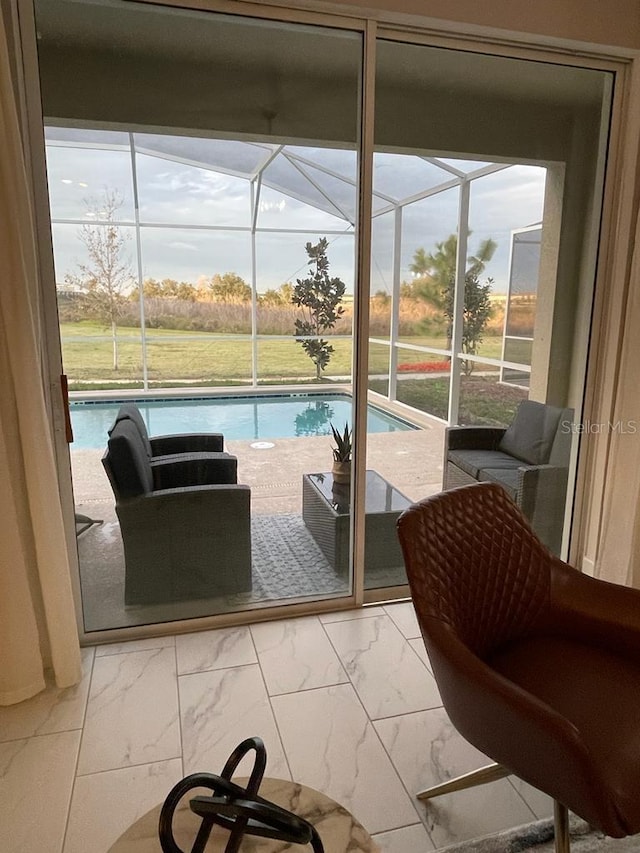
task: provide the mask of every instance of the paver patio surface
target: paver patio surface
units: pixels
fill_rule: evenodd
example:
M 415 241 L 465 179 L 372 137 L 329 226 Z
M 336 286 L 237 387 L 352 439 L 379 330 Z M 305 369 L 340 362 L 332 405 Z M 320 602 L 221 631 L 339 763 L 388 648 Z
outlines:
M 238 480 L 252 488 L 252 512 L 274 514 L 301 511 L 302 474 L 331 470 L 332 460 L 332 441 L 328 436 L 272 440 L 272 447 L 263 448 L 250 441 L 226 441 L 226 450 L 238 457 Z M 441 489 L 444 425 L 434 421 L 433 425 L 417 430 L 388 433 L 375 433 L 368 436 L 367 467 L 375 470 L 411 500 L 418 500 Z M 72 450 L 71 457 L 75 501 L 77 505 L 89 506 L 97 502 L 113 502 L 113 493 L 101 463 L 103 450 Z

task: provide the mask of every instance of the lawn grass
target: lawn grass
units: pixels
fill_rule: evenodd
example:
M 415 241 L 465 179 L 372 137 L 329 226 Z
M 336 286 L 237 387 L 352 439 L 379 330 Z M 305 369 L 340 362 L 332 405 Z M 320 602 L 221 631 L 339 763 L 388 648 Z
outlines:
M 158 329 L 148 329 L 146 336 L 147 378 L 151 387 L 179 387 L 186 384 L 193 387 L 240 385 L 250 383 L 252 376 L 252 341 L 245 336 Z M 61 324 L 63 362 L 71 390 L 143 387 L 143 352 L 139 327 L 121 327 L 118 331 L 118 370 L 113 370 L 113 345 L 109 334 L 99 323 L 83 322 Z M 258 380 L 260 384 L 306 383 L 315 381 L 315 366 L 293 337 L 289 339 L 259 339 L 257 343 Z M 351 376 L 352 367 L 352 341 L 349 337 L 330 340 L 334 350 L 322 381 L 329 381 Z M 369 355 L 369 375 L 388 375 L 389 348 L 383 344 L 371 343 Z M 398 363 L 419 363 L 442 360 L 442 356 L 406 349 L 399 349 Z M 405 343 L 435 348 L 447 346 L 443 337 L 402 338 Z M 493 358 L 500 357 L 501 339 L 488 337 L 479 354 Z
M 478 345 L 477 356 L 494 359 L 500 359 L 502 356 L 502 336 L 494 335 L 486 335 L 485 339 Z M 432 347 L 444 350 L 448 349 L 446 337 L 442 336 L 438 337 L 418 337 L 400 336 L 399 342 L 415 345 Z M 418 351 L 406 350 L 401 350 L 402 355 L 399 357 L 399 361 L 417 362 L 425 360 Z M 432 358 L 440 360 L 441 356 L 434 355 Z
M 241 384 L 252 381 L 252 342 L 244 336 L 222 335 L 161 330 L 148 330 L 146 338 L 147 372 L 150 382 L 166 384 L 180 384 L 179 380 L 206 385 Z M 94 381 L 104 384 L 112 381 L 121 387 L 124 382 L 140 382 L 142 378 L 142 345 L 138 328 L 120 328 L 118 338 L 118 371 L 113 371 L 113 349 L 111 340 L 98 325 L 84 324 L 62 324 L 63 360 L 70 384 Z M 257 348 L 259 378 L 277 382 L 287 378 L 309 380 L 315 377 L 315 367 L 294 338 L 290 340 L 258 340 Z M 332 375 L 351 375 L 351 339 L 337 339 L 332 342 L 334 350 L 328 373 Z
M 176 388 L 187 385 L 191 388 L 250 385 L 252 375 L 252 341 L 244 336 L 152 329 L 147 332 L 146 343 L 149 387 Z M 101 325 L 86 322 L 61 324 L 64 364 L 71 390 L 142 389 L 142 346 L 139 328 L 120 328 L 118 335 L 119 370 L 114 371 L 112 341 Z M 526 392 L 498 384 L 495 368 L 489 376 L 462 377 L 459 414 L 459 423 L 505 425 L 512 419 L 518 402 L 526 396 Z M 258 384 L 313 384 L 316 380 L 314 366 L 295 339 L 261 339 L 257 341 Z M 421 377 L 399 373 L 396 394 L 398 401 L 445 420 L 448 415 L 449 377 L 436 375 Z M 387 395 L 388 389 L 389 346 L 371 342 L 369 354 L 369 389 Z M 352 339 L 332 339 L 334 352 L 321 382 L 336 381 L 351 375 Z M 412 349 L 399 349 L 398 364 L 420 364 L 443 361 L 443 356 Z M 446 340 L 440 337 L 403 338 L 403 343 L 434 348 L 445 348 Z M 491 358 L 500 358 L 501 338 L 487 337 L 478 354 Z
M 476 424 L 480 425 L 507 426 L 513 419 L 518 403 L 527 397 L 527 392 L 521 389 L 499 384 L 497 372 L 494 376 L 470 376 L 461 378 L 461 387 L 458 423 L 465 425 Z M 420 379 L 411 378 L 398 381 L 396 394 L 397 400 L 426 413 L 446 420 L 448 416 L 449 377 L 425 377 Z M 387 395 L 387 381 L 380 379 L 370 379 L 368 383 L 370 390 Z

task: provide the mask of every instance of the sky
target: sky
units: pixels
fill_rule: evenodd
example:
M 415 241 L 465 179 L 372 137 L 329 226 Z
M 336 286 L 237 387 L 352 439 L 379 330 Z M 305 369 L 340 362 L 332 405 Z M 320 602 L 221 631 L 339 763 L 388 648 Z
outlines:
M 209 140 L 172 139 L 135 134 L 142 276 L 197 283 L 202 277 L 232 271 L 251 282 L 251 220 L 250 183 L 245 177 L 195 165 L 205 161 L 222 169 L 244 165 L 248 173 L 258 159 L 271 153 L 271 147 Z M 306 275 L 307 261 L 305 244 L 326 236 L 329 241 L 330 274 L 340 276 L 353 294 L 355 244 L 352 224 L 356 202 L 356 154 L 348 150 L 286 147 L 291 157 L 280 155 L 265 169 L 257 220 L 256 253 L 259 293 Z M 116 190 L 122 200 L 117 215 L 127 239 L 125 251 L 133 271 L 137 275 L 132 159 L 127 134 L 90 131 L 90 142 L 101 141 L 101 148 L 48 144 L 47 161 L 57 283 L 87 259 L 79 234 L 81 223 L 95 221 L 105 189 Z M 507 289 L 512 232 L 542 221 L 545 169 L 535 166 L 516 165 L 471 182 L 469 253 L 473 253 L 484 239 L 490 237 L 498 244 L 495 254 L 484 275 L 493 278 L 496 293 Z M 449 189 L 404 207 L 401 247 L 401 280 L 412 280 L 409 266 L 418 247 L 431 251 L 457 229 L 458 189 Z M 376 154 L 373 188 L 397 201 L 449 180 L 452 175 L 415 155 Z M 392 288 L 394 216 L 390 213 L 373 218 L 371 293 Z M 163 146 L 174 158 L 180 142 L 180 160 L 156 156 Z M 337 171 L 338 178 L 311 166 L 312 161 Z M 374 212 L 389 202 L 375 197 Z M 81 131 L 75 131 L 75 140 L 81 139 Z

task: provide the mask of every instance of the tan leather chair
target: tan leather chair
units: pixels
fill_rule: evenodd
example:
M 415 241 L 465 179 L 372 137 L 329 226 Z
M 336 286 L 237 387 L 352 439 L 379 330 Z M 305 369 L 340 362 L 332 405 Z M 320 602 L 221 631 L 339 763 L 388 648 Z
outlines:
M 513 773 L 555 799 L 556 851 L 569 851 L 567 808 L 607 835 L 617 837 L 640 833 L 640 591 L 586 577 L 553 555 L 536 537 L 523 515 L 499 485 L 482 483 L 444 492 L 412 506 L 399 517 L 398 528 L 415 609 L 444 705 L 455 727 L 471 743 L 498 763 L 418 794 L 423 800 Z

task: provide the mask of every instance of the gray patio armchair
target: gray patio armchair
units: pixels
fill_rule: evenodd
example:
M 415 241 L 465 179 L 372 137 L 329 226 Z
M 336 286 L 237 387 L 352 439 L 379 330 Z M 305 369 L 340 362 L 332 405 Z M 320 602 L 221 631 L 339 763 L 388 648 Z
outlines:
M 492 482 L 500 485 L 523 512 L 542 541 L 557 555 L 561 550 L 571 444 L 573 409 L 556 407 L 530 400 L 520 402 L 515 417 L 507 429 L 482 426 L 467 426 L 447 427 L 445 434 L 443 490 L 447 490 L 477 482 Z
M 135 423 L 124 417 L 113 428 L 102 461 L 114 492 L 125 557 L 125 603 L 129 605 L 204 598 L 249 591 L 252 585 L 251 562 L 250 487 L 236 483 L 237 459 L 225 453 L 182 453 L 150 460 Z
M 222 452 L 224 448 L 224 436 L 220 433 L 186 433 L 156 436 L 149 436 L 145 421 L 138 407 L 131 403 L 121 405 L 113 425 L 109 431 L 109 436 L 117 424 L 124 420 L 129 420 L 136 426 L 150 458 L 155 458 L 165 455 L 171 455 L 179 453 L 206 452 Z

